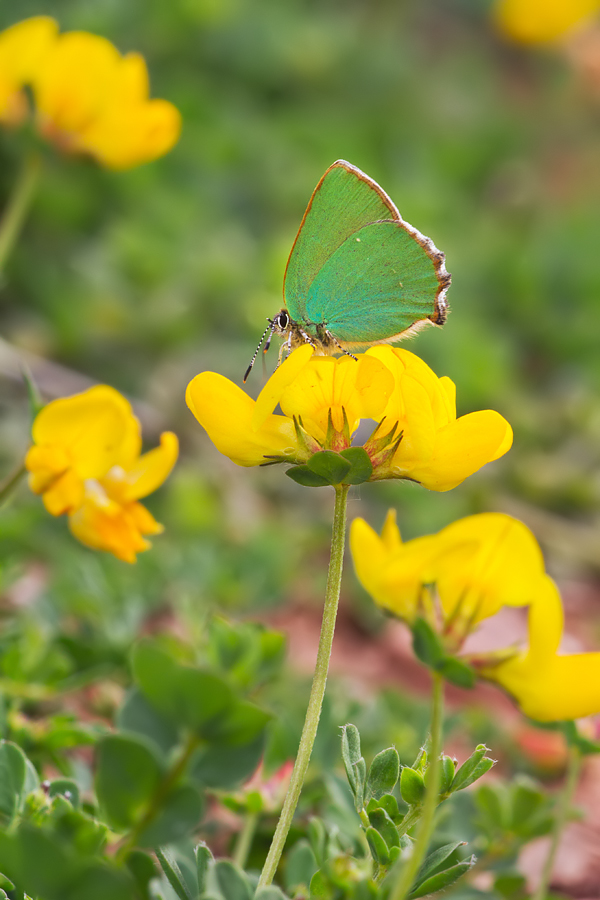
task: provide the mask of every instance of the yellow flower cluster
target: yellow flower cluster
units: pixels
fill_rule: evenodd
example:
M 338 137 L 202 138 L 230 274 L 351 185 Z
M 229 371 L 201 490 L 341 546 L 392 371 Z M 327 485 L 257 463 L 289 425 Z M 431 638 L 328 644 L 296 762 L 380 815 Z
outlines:
M 380 537 L 362 518 L 353 521 L 350 534 L 351 551 L 359 580 L 378 605 L 410 624 L 421 615 L 436 629 L 449 652 L 456 653 L 467 636 L 484 619 L 491 617 L 504 606 L 528 606 L 529 645 L 523 650 L 513 647 L 467 659 L 482 677 L 496 682 L 516 699 L 524 713 L 540 721 L 568 720 L 600 712 L 600 652 L 560 655 L 558 651 L 563 629 L 563 614 L 560 596 L 552 579 L 545 573 L 543 557 L 534 536 L 524 524 L 503 513 L 488 513 L 471 516 L 455 522 L 437 534 L 402 542 L 393 511 L 389 512 Z
M 15 126 L 26 119 L 30 110 L 24 88 L 30 88 L 34 102 L 36 127 L 43 136 L 66 152 L 88 155 L 110 169 L 126 169 L 160 157 L 170 150 L 178 138 L 181 126 L 180 114 L 172 104 L 162 99 L 149 99 L 149 83 L 146 65 L 142 55 L 132 53 L 122 56 L 109 40 L 86 32 L 58 33 L 58 25 L 51 17 L 37 16 L 20 22 L 0 33 L 0 122 Z
M 214 372 L 202 372 L 189 383 L 185 400 L 219 451 L 241 466 L 265 465 L 274 462 L 305 463 L 315 453 L 324 449 L 339 452 L 351 447 L 352 437 L 362 419 L 376 420 L 378 427 L 364 446 L 373 466 L 371 481 L 392 478 L 407 478 L 435 491 L 449 491 L 488 462 L 502 456 L 512 445 L 512 429 L 503 417 L 490 409 L 456 418 L 455 386 L 449 378 L 438 378 L 424 362 L 407 350 L 385 346 L 375 347 L 358 356 L 358 362 L 346 355 L 339 358 L 315 355 L 312 347 L 308 343 L 296 349 L 271 377 L 255 402 L 231 381 Z M 284 415 L 273 413 L 278 403 Z
M 494 12 L 496 22 L 500 30 L 513 40 L 528 44 L 551 42 L 560 38 L 579 26 L 600 10 L 600 0 L 497 0 Z
M 144 536 L 161 533 L 163 528 L 139 501 L 159 487 L 167 478 L 177 459 L 179 442 L 173 432 L 162 433 L 159 447 L 141 455 L 141 429 L 128 401 L 110 386 L 101 385 L 74 396 L 53 401 L 43 408 L 34 421 L 32 430 L 33 444 L 25 459 L 31 491 L 42 496 L 46 509 L 54 516 L 68 515 L 70 529 L 76 538 L 89 547 L 107 551 L 127 562 L 135 562 L 136 554 L 151 546 Z

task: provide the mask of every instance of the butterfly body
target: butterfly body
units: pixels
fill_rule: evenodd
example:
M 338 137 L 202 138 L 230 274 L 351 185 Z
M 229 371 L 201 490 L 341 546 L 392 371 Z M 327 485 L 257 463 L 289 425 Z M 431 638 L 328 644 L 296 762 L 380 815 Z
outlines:
M 308 341 L 318 353 L 327 355 L 382 343 L 395 342 L 429 324 L 443 325 L 447 315 L 446 293 L 451 279 L 445 267 L 445 256 L 431 241 L 403 219 L 390 198 L 377 183 L 358 168 L 343 160 L 337 160 L 324 174 L 312 195 L 290 254 L 284 278 L 284 308 L 271 320 L 263 339 L 268 335 L 265 352 L 274 333 L 284 338 L 282 353 Z

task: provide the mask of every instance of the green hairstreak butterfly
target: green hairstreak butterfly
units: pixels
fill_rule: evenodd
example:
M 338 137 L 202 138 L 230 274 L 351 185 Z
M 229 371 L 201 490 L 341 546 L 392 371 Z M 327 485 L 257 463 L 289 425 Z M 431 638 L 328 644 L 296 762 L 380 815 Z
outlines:
M 285 338 L 280 354 L 308 341 L 318 353 L 328 355 L 377 344 L 397 341 L 429 323 L 443 325 L 447 315 L 446 293 L 451 279 L 445 267 L 445 256 L 430 239 L 403 220 L 392 200 L 378 184 L 358 168 L 343 160 L 338 160 L 329 167 L 314 190 L 290 254 L 284 278 L 284 306 L 269 323 L 245 375 L 246 380 L 265 338 L 265 353 L 274 334 Z

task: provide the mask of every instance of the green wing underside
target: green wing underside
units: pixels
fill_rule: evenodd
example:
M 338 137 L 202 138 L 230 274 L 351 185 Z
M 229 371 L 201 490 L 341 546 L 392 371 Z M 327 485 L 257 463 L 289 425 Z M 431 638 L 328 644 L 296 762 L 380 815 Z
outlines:
M 305 304 L 298 304 L 295 316 L 288 301 L 289 313 L 310 332 L 314 332 L 310 325 L 323 324 L 341 342 L 364 344 L 385 340 L 408 329 L 415 323 L 426 319 L 435 312 L 435 301 L 440 284 L 432 261 L 421 245 L 399 222 L 387 221 L 368 224 L 348 237 L 321 267 L 307 291 Z
M 363 180 L 353 168 L 347 168 L 342 164 L 334 164 L 325 174 L 314 193 L 289 258 L 285 277 L 284 292 L 287 307 L 292 319 L 299 320 L 304 318 L 304 307 L 310 286 L 327 261 L 344 242 L 361 227 L 379 220 L 395 218 L 396 212 L 392 204 L 388 205 L 370 181 Z

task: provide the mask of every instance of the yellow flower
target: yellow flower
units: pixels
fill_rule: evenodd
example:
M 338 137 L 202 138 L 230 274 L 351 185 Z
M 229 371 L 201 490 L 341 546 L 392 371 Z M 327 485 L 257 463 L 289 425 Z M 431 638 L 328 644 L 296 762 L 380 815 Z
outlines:
M 558 651 L 563 629 L 563 612 L 559 592 L 550 578 L 546 575 L 541 581 L 529 608 L 528 626 L 529 632 L 529 647 L 497 664 L 479 665 L 478 670 L 482 676 L 497 683 L 516 699 L 524 713 L 534 719 L 545 722 L 571 720 L 600 712 L 600 652 L 559 655 Z
M 497 458 L 509 449 L 513 436 L 509 425 L 497 412 L 485 411 L 456 418 L 453 383 L 447 378 L 438 379 L 428 366 L 411 353 L 386 347 L 372 348 L 355 360 L 346 355 L 339 358 L 315 355 L 311 346 L 306 344 L 296 349 L 271 377 L 255 402 L 230 381 L 213 372 L 200 373 L 188 386 L 186 402 L 217 448 L 240 466 L 266 465 L 274 462 L 307 463 L 318 450 L 346 451 L 351 445 L 352 437 L 362 419 L 374 420 L 379 424 L 364 447 L 373 467 L 369 480 L 406 477 L 434 490 L 445 491 L 457 485 L 487 462 Z M 279 403 L 283 415 L 273 414 Z
M 358 579 L 377 604 L 411 625 L 418 617 L 425 618 L 438 634 L 446 653 L 455 654 L 480 621 L 497 613 L 502 606 L 529 606 L 529 647 L 523 651 L 513 646 L 495 652 L 464 657 L 482 678 L 496 682 L 514 697 L 525 714 L 540 721 L 558 721 L 600 712 L 600 653 L 586 653 L 562 656 L 557 654 L 564 624 L 560 595 L 552 580 L 545 574 L 542 554 L 534 537 L 524 524 L 509 516 L 498 513 L 479 514 L 459 520 L 436 534 L 402 542 L 393 511 L 389 511 L 380 537 L 363 519 L 354 519 L 350 532 L 350 545 Z
M 504 605 L 527 605 L 544 571 L 543 557 L 533 534 L 519 521 L 502 513 L 484 513 L 461 519 L 435 534 L 402 542 L 394 511 L 390 510 L 380 537 L 365 521 L 359 518 L 353 521 L 350 532 L 350 545 L 358 579 L 379 605 L 410 623 L 417 614 L 429 615 L 427 587 L 435 584 L 442 620 L 437 626 L 454 643 L 463 640 L 479 621 L 493 615 Z
M 524 43 L 542 43 L 556 40 L 573 29 L 598 11 L 600 4 L 599 0 L 497 0 L 495 11 L 495 19 L 501 31 L 514 40 Z
M 27 115 L 28 110 L 26 97 L 23 89 L 24 85 L 30 82 L 39 62 L 56 36 L 58 29 L 56 22 L 48 16 L 36 16 L 18 23 L 0 33 L 0 122 L 11 125 L 18 125 Z
M 33 444 L 25 458 L 31 491 L 42 496 L 47 510 L 56 517 L 67 512 L 72 533 L 86 545 L 111 552 L 119 558 L 134 562 L 136 553 L 150 546 L 142 535 L 159 533 L 162 528 L 138 501 L 159 487 L 169 474 L 177 458 L 178 445 L 176 436 L 168 431 L 161 435 L 161 446 L 141 456 L 141 428 L 127 400 L 112 387 L 101 385 L 74 396 L 53 401 L 42 409 L 32 424 Z
M 102 37 L 84 32 L 72 32 L 58 35 L 56 23 L 47 17 L 36 17 L 19 23 L 0 34 L 0 116 L 4 121 L 17 122 L 26 116 L 27 108 L 22 86 L 29 85 L 33 93 L 37 126 L 41 134 L 67 152 L 89 155 L 108 168 L 125 169 L 157 158 L 169 151 L 178 139 L 181 126 L 180 114 L 170 102 L 159 99 L 149 99 L 149 83 L 146 65 L 142 55 L 132 53 L 122 56 L 112 43 Z

